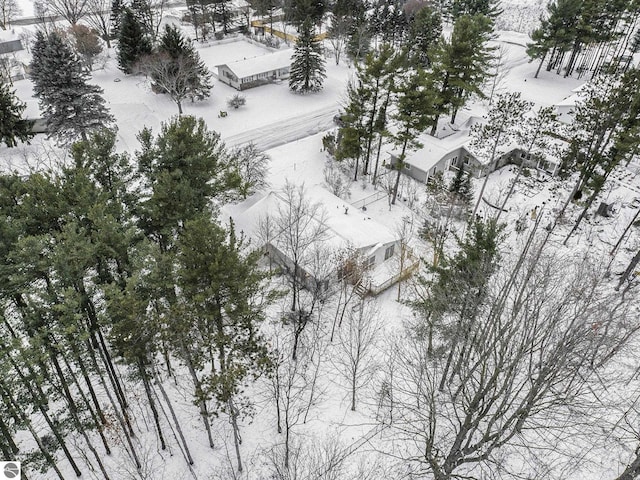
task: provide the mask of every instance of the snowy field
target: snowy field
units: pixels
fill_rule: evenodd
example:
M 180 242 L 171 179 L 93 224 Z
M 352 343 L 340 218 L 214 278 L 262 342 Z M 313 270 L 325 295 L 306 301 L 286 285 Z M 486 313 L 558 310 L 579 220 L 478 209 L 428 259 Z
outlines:
M 215 79 L 211 97 L 208 101 L 184 104 L 184 114 L 200 117 L 231 146 L 253 141 L 267 150 L 270 159 L 268 181 L 273 190 L 282 187 L 287 181 L 308 186 L 326 186 L 323 173 L 328 157 L 322 150 L 322 136 L 335 126 L 331 120 L 344 102 L 345 86 L 354 71 L 345 63 L 337 65 L 330 56 L 327 60 L 327 78 L 321 93 L 305 95 L 293 94 L 286 83 L 267 85 L 245 91 L 246 105 L 237 110 L 229 110 L 226 101 L 237 91 Z M 165 387 L 173 400 L 195 460 L 194 467 L 187 467 L 175 436 L 169 437 L 170 450 L 162 452 L 156 443 L 152 425 L 141 421 L 137 426 L 143 434 L 137 441 L 145 459 L 145 479 L 264 479 L 273 445 L 279 441 L 275 430 L 273 406 L 267 397 L 265 381 L 256 382 L 252 396 L 257 399 L 253 417 L 243 422 L 242 454 L 246 464 L 246 476 L 234 477 L 231 427 L 224 416 L 212 420 L 215 448 L 209 449 L 200 418 L 191 398 L 192 385 L 187 375 L 178 376 L 176 381 L 167 381 Z M 343 480 L 354 478 L 359 468 L 371 467 L 370 480 L 391 478 L 389 469 L 395 460 L 378 452 L 389 447 L 378 430 L 376 393 L 374 383 L 364 386 L 359 412 L 350 412 L 348 391 L 330 359 L 338 357 L 337 346 L 326 343 L 322 353 L 327 359 L 319 378 L 322 388 L 318 403 L 295 428 L 296 437 L 308 445 L 332 444 L 345 452 L 356 451 Z M 131 153 L 139 147 L 135 135 L 145 126 L 157 131 L 160 125 L 177 113 L 177 106 L 166 96 L 154 94 L 144 77 L 124 75 L 118 70 L 113 49 L 103 69 L 93 72 L 92 82 L 100 86 L 118 125 L 118 149 Z M 566 257 L 592 255 L 606 261 L 607 253 L 634 213 L 632 199 L 640 196 L 640 165 L 633 163 L 616 175 L 603 200 L 614 205 L 617 213 L 611 218 L 595 217 L 588 220 L 564 251 L 559 243 L 569 226 L 561 226 L 551 240 Z M 525 51 L 528 35 L 512 31 L 498 32 L 495 45 L 505 48 L 505 76 L 498 91 L 521 91 L 524 98 L 540 106 L 550 106 L 566 97 L 583 82 L 544 71 L 534 80 L 537 63 L 529 63 Z M 510 237 L 505 249 L 515 248 L 524 240 L 513 232 L 516 220 L 529 217 L 534 207 L 550 220 L 552 209 L 560 206 L 569 193 L 569 187 L 557 180 L 532 177 L 520 182 L 503 218 Z M 636 444 L 620 433 L 620 438 L 610 438 L 608 444 L 595 447 L 562 475 L 566 480 L 596 480 L 613 478 L 623 469 Z M 391 207 L 385 197 L 368 204 L 365 215 L 392 228 L 403 222 L 403 217 L 417 220 L 426 195 L 423 187 L 403 176 L 399 204 Z M 65 152 L 40 135 L 30 145 L 11 149 L 0 147 L 0 159 L 5 170 L 39 169 L 36 157 L 46 164 L 65 158 Z M 202 59 L 215 75 L 215 65 L 267 54 L 267 49 L 240 39 L 197 47 Z M 396 301 L 397 290 L 394 286 L 378 297 L 377 304 L 383 319 L 379 338 L 381 349 L 413 314 L 409 307 Z M 535 23 L 531 16 L 544 8 L 539 1 L 513 7 L 504 2 L 503 26 L 522 32 L 529 31 Z M 515 168 L 507 167 L 491 175 L 485 197 L 491 201 L 504 194 L 515 174 Z M 115 480 L 135 478 L 134 467 L 121 451 L 105 459 Z M 371 186 L 358 181 L 351 184 L 349 202 L 353 203 L 377 194 Z M 36 108 L 30 80 L 21 80 L 14 83 L 19 97 L 29 105 L 30 113 Z M 489 107 L 483 102 L 472 103 L 460 113 L 460 123 L 469 115 L 483 115 Z M 412 245 L 428 258 L 430 246 L 414 237 Z M 616 259 L 612 271 L 619 272 L 628 261 L 628 251 Z M 23 16 L 32 15 L 32 4 L 25 0 L 22 4 Z M 55 478 L 52 474 L 33 474 L 28 477 L 32 480 Z M 483 203 L 478 214 L 486 217 L 492 212 Z M 132 401 L 139 395 L 143 404 L 143 392 L 129 391 Z M 273 307 L 273 316 L 287 307 L 280 304 Z M 402 285 L 403 295 L 411 295 L 408 282 Z M 577 444 L 566 447 L 578 449 L 586 444 L 582 438 Z M 331 301 L 322 307 L 328 311 L 337 308 Z M 63 472 L 71 478 L 73 473 L 62 463 Z M 275 279 L 274 286 L 283 287 L 282 279 Z M 229 112 L 227 117 L 219 118 L 220 110 Z M 102 478 L 95 473 L 86 478 Z

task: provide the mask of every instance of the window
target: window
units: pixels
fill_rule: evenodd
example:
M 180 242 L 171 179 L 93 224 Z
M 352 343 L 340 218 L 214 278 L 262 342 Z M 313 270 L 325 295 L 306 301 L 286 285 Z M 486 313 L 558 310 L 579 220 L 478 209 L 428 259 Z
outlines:
M 458 164 L 458 156 L 456 156 L 452 158 L 451 161 L 450 165 L 457 166 Z
M 368 269 L 372 268 L 375 264 L 375 256 L 370 256 L 365 262 L 365 268 Z
M 385 251 L 385 255 L 384 259 L 386 260 L 393 256 L 394 252 L 394 246 L 396 245 L 392 245 L 388 247 L 387 247 Z
M 467 155 L 465 155 L 464 158 L 464 165 L 469 165 L 470 161 L 470 157 Z

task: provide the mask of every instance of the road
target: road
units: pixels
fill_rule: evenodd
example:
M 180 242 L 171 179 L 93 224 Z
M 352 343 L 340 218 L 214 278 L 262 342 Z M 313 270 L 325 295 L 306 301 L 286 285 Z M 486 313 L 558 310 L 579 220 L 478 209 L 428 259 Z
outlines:
M 290 118 L 285 119 L 266 126 L 246 131 L 236 135 L 229 136 L 224 138 L 226 145 L 235 146 L 246 144 L 252 142 L 263 151 L 325 131 L 335 126 L 333 122 L 333 118 L 339 111 L 338 105 L 317 110 Z
M 24 17 L 22 18 L 14 19 L 9 22 L 11 26 L 21 26 L 32 25 L 42 23 L 43 18 L 39 17 Z M 163 7 L 164 10 L 172 8 L 181 7 L 186 7 L 186 0 L 177 0 L 175 1 L 169 1 L 164 4 Z M 44 17 L 45 22 L 53 22 L 62 21 L 64 17 L 57 15 L 52 15 Z M 82 17 L 89 15 L 89 13 L 85 13 Z M 111 13 L 105 11 L 104 13 Z

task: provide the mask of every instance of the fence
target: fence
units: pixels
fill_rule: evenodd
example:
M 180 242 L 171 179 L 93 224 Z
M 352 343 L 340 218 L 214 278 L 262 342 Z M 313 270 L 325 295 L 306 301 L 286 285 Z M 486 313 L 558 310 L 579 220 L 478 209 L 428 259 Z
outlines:
M 360 209 L 368 205 L 388 196 L 387 192 L 383 191 L 377 191 L 375 193 L 355 202 L 350 203 L 352 206 Z

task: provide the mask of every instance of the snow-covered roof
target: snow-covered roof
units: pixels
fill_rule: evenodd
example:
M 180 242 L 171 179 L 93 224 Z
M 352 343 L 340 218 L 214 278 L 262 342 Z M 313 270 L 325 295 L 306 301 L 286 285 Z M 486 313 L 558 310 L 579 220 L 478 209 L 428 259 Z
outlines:
M 293 53 L 292 49 L 285 50 L 254 57 L 233 62 L 226 64 L 216 65 L 216 67 L 221 67 L 225 66 L 231 70 L 238 78 L 244 78 L 263 73 L 269 72 L 278 69 L 289 67 L 291 63 L 291 57 Z
M 485 123 L 483 118 L 476 116 L 471 116 L 466 119 L 458 126 L 451 125 L 439 126 L 439 129 L 444 129 L 442 133 L 435 137 L 424 133 L 419 139 L 423 147 L 407 156 L 406 162 L 419 169 L 427 172 L 436 165 L 448 154 L 463 147 L 473 155 L 477 156 L 471 144 L 471 139 L 470 134 L 471 128 L 475 125 Z
M 9 30 L 4 30 L 0 29 L 0 42 L 5 42 L 14 40 L 18 40 L 19 38 L 13 31 Z
M 331 246 L 337 248 L 349 246 L 361 249 L 366 249 L 382 244 L 394 242 L 397 238 L 387 227 L 373 220 L 363 211 L 354 207 L 320 186 L 305 188 L 305 199 L 310 202 L 322 205 L 325 215 L 325 219 L 328 229 L 326 243 Z M 224 206 L 222 210 L 223 215 L 232 217 L 237 230 L 242 232 L 254 241 L 259 241 L 259 225 L 268 215 L 277 216 L 279 209 L 284 207 L 285 197 L 278 191 L 256 194 L 240 204 Z

